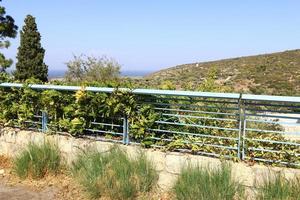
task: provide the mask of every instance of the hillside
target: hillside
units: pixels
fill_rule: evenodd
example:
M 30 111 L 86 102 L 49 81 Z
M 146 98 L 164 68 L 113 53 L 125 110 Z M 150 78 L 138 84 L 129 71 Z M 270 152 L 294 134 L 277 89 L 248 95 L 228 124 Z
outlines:
M 157 84 L 166 81 L 171 81 L 180 89 L 184 88 L 185 84 L 189 83 L 195 86 L 199 85 L 205 78 L 209 72 L 213 68 L 217 70 L 216 82 L 222 85 L 228 86 L 235 92 L 245 92 L 259 94 L 291 95 L 300 96 L 300 49 L 296 50 L 292 50 L 283 52 L 268 54 L 253 56 L 243 57 L 207 62 L 187 64 L 180 65 L 153 73 L 145 77 L 145 80 L 147 80 Z

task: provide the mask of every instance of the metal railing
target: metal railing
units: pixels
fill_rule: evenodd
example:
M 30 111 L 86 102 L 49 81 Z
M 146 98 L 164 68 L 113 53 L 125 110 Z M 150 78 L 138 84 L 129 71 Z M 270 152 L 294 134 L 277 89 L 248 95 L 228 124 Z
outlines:
M 118 142 L 125 144 L 140 144 L 157 148 L 168 148 L 166 149 L 218 157 L 235 158 L 252 162 L 260 161 L 265 162 L 282 164 L 292 166 L 300 166 L 300 97 L 256 95 L 229 93 L 220 93 L 162 90 L 140 89 L 135 89 L 131 90 L 124 88 L 118 89 L 122 90 L 129 91 L 138 97 L 138 104 L 141 106 L 146 104 L 151 105 L 159 117 L 152 125 L 145 130 L 151 136 L 144 141 L 131 137 L 130 133 L 132 129 L 126 116 L 121 118 L 104 118 L 99 117 L 97 121 L 93 121 L 88 129 L 85 129 L 85 136 L 100 140 Z M 29 127 L 44 132 L 55 127 L 51 124 L 51 116 L 47 116 L 47 113 L 43 112 L 35 116 L 35 120 L 27 122 L 33 124 Z M 77 91 L 83 88 L 76 86 L 44 85 L 34 84 L 27 86 L 35 90 Z M 112 88 L 85 87 L 85 91 L 100 93 L 111 93 L 116 89 Z M 20 88 L 24 85 L 13 83 L 1 83 L 0 88 Z
M 255 95 L 243 95 L 243 135 L 242 139 L 243 143 L 242 159 L 247 160 L 260 161 L 272 163 L 278 163 L 293 166 L 299 166 L 300 150 L 300 106 L 299 97 L 287 97 Z

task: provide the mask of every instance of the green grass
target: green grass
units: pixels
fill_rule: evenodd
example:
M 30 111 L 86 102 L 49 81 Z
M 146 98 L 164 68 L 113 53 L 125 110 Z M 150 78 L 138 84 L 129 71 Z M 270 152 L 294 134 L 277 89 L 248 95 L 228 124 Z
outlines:
M 173 188 L 177 200 L 226 200 L 237 199 L 242 198 L 244 192 L 243 187 L 239 183 L 232 180 L 231 175 L 231 168 L 228 164 L 223 164 L 220 168 L 212 170 L 212 169 L 196 166 L 193 167 L 189 166 L 183 169 Z
M 258 191 L 259 191 L 258 195 L 258 199 L 265 200 L 300 200 L 300 177 L 296 177 L 292 179 L 289 180 L 284 177 L 285 176 L 280 173 L 277 174 L 271 177 L 271 175 L 267 176 L 263 182 L 263 184 L 259 187 Z
M 135 159 L 129 159 L 127 155 L 117 147 L 113 147 L 109 152 L 101 153 L 93 149 L 88 150 L 79 154 L 77 159 L 72 166 L 72 172 L 74 176 L 85 189 L 91 198 L 108 197 L 111 199 L 134 199 L 138 194 L 150 191 L 156 183 L 158 176 L 152 164 L 147 160 L 145 155 L 141 154 Z
M 31 177 L 35 179 L 43 178 L 45 176 L 49 173 L 53 174 L 57 174 L 59 172 L 61 164 L 61 157 L 60 152 L 56 145 L 50 144 L 48 141 L 40 145 L 31 143 L 18 155 L 16 157 L 13 162 L 13 170 L 20 178 L 24 178 Z

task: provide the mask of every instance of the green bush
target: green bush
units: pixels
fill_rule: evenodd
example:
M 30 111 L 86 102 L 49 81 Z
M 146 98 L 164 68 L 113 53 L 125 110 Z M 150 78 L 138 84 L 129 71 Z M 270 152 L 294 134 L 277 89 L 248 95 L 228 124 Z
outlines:
M 42 111 L 48 114 L 47 132 L 67 132 L 75 136 L 97 133 L 97 129 L 104 133 L 99 136 L 119 140 L 123 137 L 111 133 L 120 133 L 124 131 L 122 125 L 126 117 L 130 128 L 129 135 L 131 142 L 141 143 L 144 147 L 161 146 L 166 150 L 173 151 L 183 149 L 196 154 L 205 154 L 225 156 L 237 160 L 240 156 L 235 148 L 221 148 L 219 146 L 238 147 L 237 141 L 229 138 L 239 138 L 239 132 L 231 129 L 236 129 L 239 125 L 236 119 L 236 106 L 218 101 L 212 98 L 207 98 L 203 102 L 203 98 L 173 97 L 149 95 L 135 95 L 130 90 L 126 91 L 117 87 L 112 93 L 100 93 L 87 91 L 84 85 L 77 92 L 48 90 L 41 91 L 30 88 L 28 84 L 36 81 L 28 80 L 24 88 L 0 88 L 0 126 L 15 126 L 23 128 L 42 128 L 40 124 L 35 124 Z M 295 167 L 300 161 L 299 155 L 300 151 L 297 145 L 290 145 L 284 142 L 294 142 L 281 134 L 272 132 L 261 134 L 261 132 L 247 130 L 247 139 L 244 144 L 246 160 L 262 159 L 279 161 L 290 167 Z M 267 125 L 263 123 L 247 122 L 247 128 L 274 131 L 284 131 L 281 126 L 274 124 Z M 199 86 L 201 90 L 227 91 L 225 87 L 221 90 L 214 85 L 215 71 L 211 71 L 206 81 Z M 223 120 L 216 120 L 224 117 L 223 112 L 232 114 Z M 252 151 L 248 147 L 253 147 L 257 149 L 269 149 L 273 151 L 258 150 Z M 264 110 L 273 109 L 263 105 L 258 108 Z M 280 141 L 285 143 L 267 142 L 262 140 Z M 109 126 L 102 124 L 114 124 L 122 126 Z M 287 108 L 283 107 L 278 110 L 285 112 Z M 273 165 L 281 165 L 278 161 L 273 163 Z M 248 108 L 258 109 L 256 105 Z M 227 130 L 220 129 L 220 127 L 227 128 Z
M 94 149 L 90 149 L 79 154 L 77 159 L 72 166 L 72 172 L 74 176 L 85 189 L 91 198 L 108 197 L 112 199 L 133 199 L 140 193 L 144 193 L 150 191 L 156 183 L 158 176 L 153 166 L 146 158 L 144 154 L 140 154 L 136 159 L 129 159 L 127 155 L 117 147 L 113 147 L 108 152 L 102 153 L 99 152 Z
M 300 198 L 300 177 L 296 177 L 293 179 L 289 180 L 284 177 L 285 176 L 280 173 L 277 174 L 273 176 L 269 175 L 268 175 L 263 182 L 263 183 L 258 190 L 259 191 L 258 195 L 258 199 L 267 200 L 299 200 Z
M 238 199 L 243 196 L 244 190 L 241 184 L 235 181 L 231 177 L 231 168 L 228 164 L 224 164 L 219 168 L 214 170 L 198 166 L 189 166 L 183 169 L 176 182 L 173 189 L 176 197 L 176 199 L 183 200 L 225 200 Z
M 56 145 L 51 144 L 48 142 L 46 142 L 41 145 L 33 144 L 29 144 L 26 149 L 25 149 L 14 159 L 13 164 L 14 171 L 19 177 L 24 178 L 31 177 L 35 179 L 43 178 L 45 176 L 50 173 L 52 174 L 56 174 L 59 172 L 61 165 L 61 157 L 60 152 Z

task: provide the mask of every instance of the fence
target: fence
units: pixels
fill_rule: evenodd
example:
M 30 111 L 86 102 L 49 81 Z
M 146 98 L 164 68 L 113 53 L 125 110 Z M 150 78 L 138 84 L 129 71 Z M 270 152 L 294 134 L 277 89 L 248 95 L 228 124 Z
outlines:
M 211 156 L 245 160 L 251 162 L 267 162 L 287 165 L 295 167 L 300 167 L 300 97 L 254 95 L 231 93 L 218 93 L 164 90 L 136 89 L 132 90 L 123 88 L 122 91 L 129 91 L 137 97 L 137 105 L 141 110 L 143 105 L 150 105 L 158 116 L 153 123 L 143 130 L 148 133 L 148 137 L 142 139 L 131 136 L 135 124 L 130 124 L 129 116 L 113 117 L 97 116 L 84 131 L 84 136 L 100 140 L 111 141 L 126 144 L 135 144 L 158 148 L 165 148 L 173 150 Z M 44 132 L 55 129 L 55 125 L 51 124 L 52 117 L 45 112 L 41 112 L 33 116 L 33 120 L 24 122 L 32 125 L 27 128 L 36 129 Z M 74 92 L 83 89 L 77 86 L 43 85 L 33 84 L 28 86 L 34 90 L 50 90 Z M 115 89 L 111 88 L 87 87 L 83 90 L 95 93 L 113 93 Z M 9 83 L 1 83 L 0 88 L 22 88 L 23 84 Z

